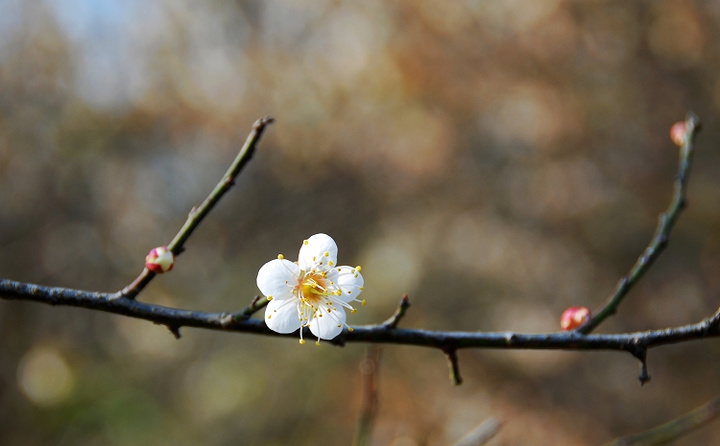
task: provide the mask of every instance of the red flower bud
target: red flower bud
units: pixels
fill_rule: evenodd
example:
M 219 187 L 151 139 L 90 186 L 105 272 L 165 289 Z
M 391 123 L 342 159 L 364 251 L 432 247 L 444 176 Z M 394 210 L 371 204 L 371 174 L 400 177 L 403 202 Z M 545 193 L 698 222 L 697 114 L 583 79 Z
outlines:
M 171 270 L 174 265 L 174 254 L 165 246 L 160 247 L 156 247 L 149 252 L 145 259 L 145 266 L 151 271 L 155 273 L 163 273 Z
M 569 307 L 561 314 L 560 324 L 563 331 L 568 331 L 576 329 L 582 325 L 590 318 L 591 312 L 587 307 Z
M 687 136 L 687 127 L 685 121 L 680 121 L 673 124 L 670 130 L 670 138 L 676 145 L 681 146 L 685 144 Z

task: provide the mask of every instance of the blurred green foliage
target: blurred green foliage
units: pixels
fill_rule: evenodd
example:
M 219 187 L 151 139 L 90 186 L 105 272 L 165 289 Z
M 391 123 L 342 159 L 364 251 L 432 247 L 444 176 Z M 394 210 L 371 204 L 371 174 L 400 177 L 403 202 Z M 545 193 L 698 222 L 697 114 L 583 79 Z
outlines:
M 532 0 L 506 1 L 272 1 L 0 0 L 0 276 L 34 283 L 111 291 L 121 288 L 139 273 L 147 250 L 167 242 L 222 175 L 256 119 L 269 113 L 277 119 L 234 189 L 194 234 L 171 274 L 156 278 L 140 300 L 207 311 L 236 311 L 255 296 L 257 269 L 280 252 L 292 259 L 303 238 L 325 231 L 339 243 L 341 264 L 362 264 L 368 304 L 350 319 L 351 324 L 379 322 L 391 314 L 402 292 L 410 295 L 412 306 L 402 324 L 428 329 L 557 331 L 559 314 L 569 305 L 599 306 L 650 239 L 658 215 L 670 198 L 677 154 L 667 131 L 692 108 L 704 122 L 689 190 L 690 205 L 671 237 L 670 246 L 603 331 L 631 331 L 693 323 L 715 311 L 720 290 L 719 114 L 720 5 L 710 0 L 614 1 Z M 165 328 L 116 316 L 16 302 L 0 302 L 0 438 L 3 444 L 214 445 L 349 444 L 360 409 L 362 346 L 335 347 L 185 329 L 179 342 Z M 491 415 L 505 423 L 493 444 L 595 444 L 672 419 L 720 393 L 718 344 L 713 341 L 652 350 L 649 360 L 652 384 L 639 388 L 635 360 L 611 353 L 464 351 L 459 354 L 465 385 L 451 388 L 442 354 L 408 347 L 385 347 L 380 374 L 380 400 L 375 445 L 448 445 Z M 710 425 L 678 444 L 710 444 L 719 429 Z

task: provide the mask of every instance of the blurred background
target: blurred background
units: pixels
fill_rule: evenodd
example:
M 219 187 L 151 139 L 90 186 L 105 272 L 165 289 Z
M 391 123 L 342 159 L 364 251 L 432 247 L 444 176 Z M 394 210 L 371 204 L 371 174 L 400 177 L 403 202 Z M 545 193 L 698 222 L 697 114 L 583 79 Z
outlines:
M 205 197 L 228 167 L 256 119 L 269 114 L 276 118 L 237 184 L 190 239 L 171 274 L 156 278 L 140 297 L 141 301 L 204 311 L 237 311 L 254 298 L 257 269 L 280 253 L 293 260 L 303 239 L 323 231 L 337 240 L 340 264 L 362 265 L 368 304 L 349 319 L 350 324 L 377 323 L 390 316 L 403 292 L 413 304 L 402 326 L 440 330 L 557 332 L 561 312 L 570 305 L 600 306 L 651 239 L 659 213 L 670 203 L 678 151 L 668 138 L 669 127 L 692 109 L 703 122 L 689 189 L 689 205 L 671 236 L 669 247 L 601 332 L 636 331 L 698 322 L 718 308 L 720 255 L 720 125 L 720 2 L 710 1 L 383 1 L 0 0 L 0 276 L 18 281 L 112 292 L 128 284 L 141 270 L 146 252 L 171 240 L 191 208 Z M 5 300 L 0 303 L 0 438 L 3 444 L 44 445 L 270 445 L 351 444 L 361 407 L 361 365 L 366 346 L 299 345 L 295 340 L 184 329 L 178 342 L 165 327 L 114 315 Z M 593 445 L 658 425 L 720 395 L 720 344 L 710 340 L 654 349 L 648 354 L 652 382 L 640 388 L 637 361 L 625 354 L 598 352 L 460 351 L 463 386 L 450 386 L 445 358 L 437 351 L 401 346 L 384 346 L 379 374 L 379 410 L 372 444 L 402 446 L 451 444 L 490 416 L 504 423 L 491 445 Z M 720 434 L 717 422 L 698 430 L 676 444 L 711 444 Z

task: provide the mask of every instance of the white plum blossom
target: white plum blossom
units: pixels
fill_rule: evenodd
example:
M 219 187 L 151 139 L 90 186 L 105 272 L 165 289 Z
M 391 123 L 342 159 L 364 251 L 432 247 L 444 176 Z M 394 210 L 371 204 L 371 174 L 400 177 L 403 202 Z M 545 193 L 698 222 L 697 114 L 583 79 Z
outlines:
M 334 240 L 326 234 L 316 234 L 302 242 L 297 263 L 286 260 L 282 255 L 260 267 L 257 278 L 257 286 L 269 301 L 265 313 L 265 322 L 270 329 L 279 333 L 291 333 L 300 328 L 300 344 L 304 343 L 302 327 L 307 327 L 319 339 L 329 340 L 336 337 L 347 326 L 345 309 L 355 312 L 350 302 L 359 302 L 364 305 L 365 301 L 357 298 L 363 289 L 364 281 L 359 267 L 337 266 L 337 246 Z

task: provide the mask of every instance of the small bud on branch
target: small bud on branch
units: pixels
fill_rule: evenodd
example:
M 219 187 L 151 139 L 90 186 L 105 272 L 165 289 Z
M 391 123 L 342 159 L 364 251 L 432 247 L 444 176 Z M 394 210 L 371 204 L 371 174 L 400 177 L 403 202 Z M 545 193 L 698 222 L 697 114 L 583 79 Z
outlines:
M 563 331 L 568 331 L 576 329 L 585 323 L 589 318 L 591 314 L 590 310 L 586 307 L 568 307 L 562 314 L 560 320 L 560 325 Z
M 158 274 L 170 271 L 174 265 L 174 254 L 169 250 L 167 246 L 160 246 L 152 249 L 145 258 L 145 266 L 151 271 Z
M 685 121 L 680 121 L 673 124 L 670 130 L 670 138 L 677 146 L 681 147 L 685 144 L 687 137 L 687 126 Z

